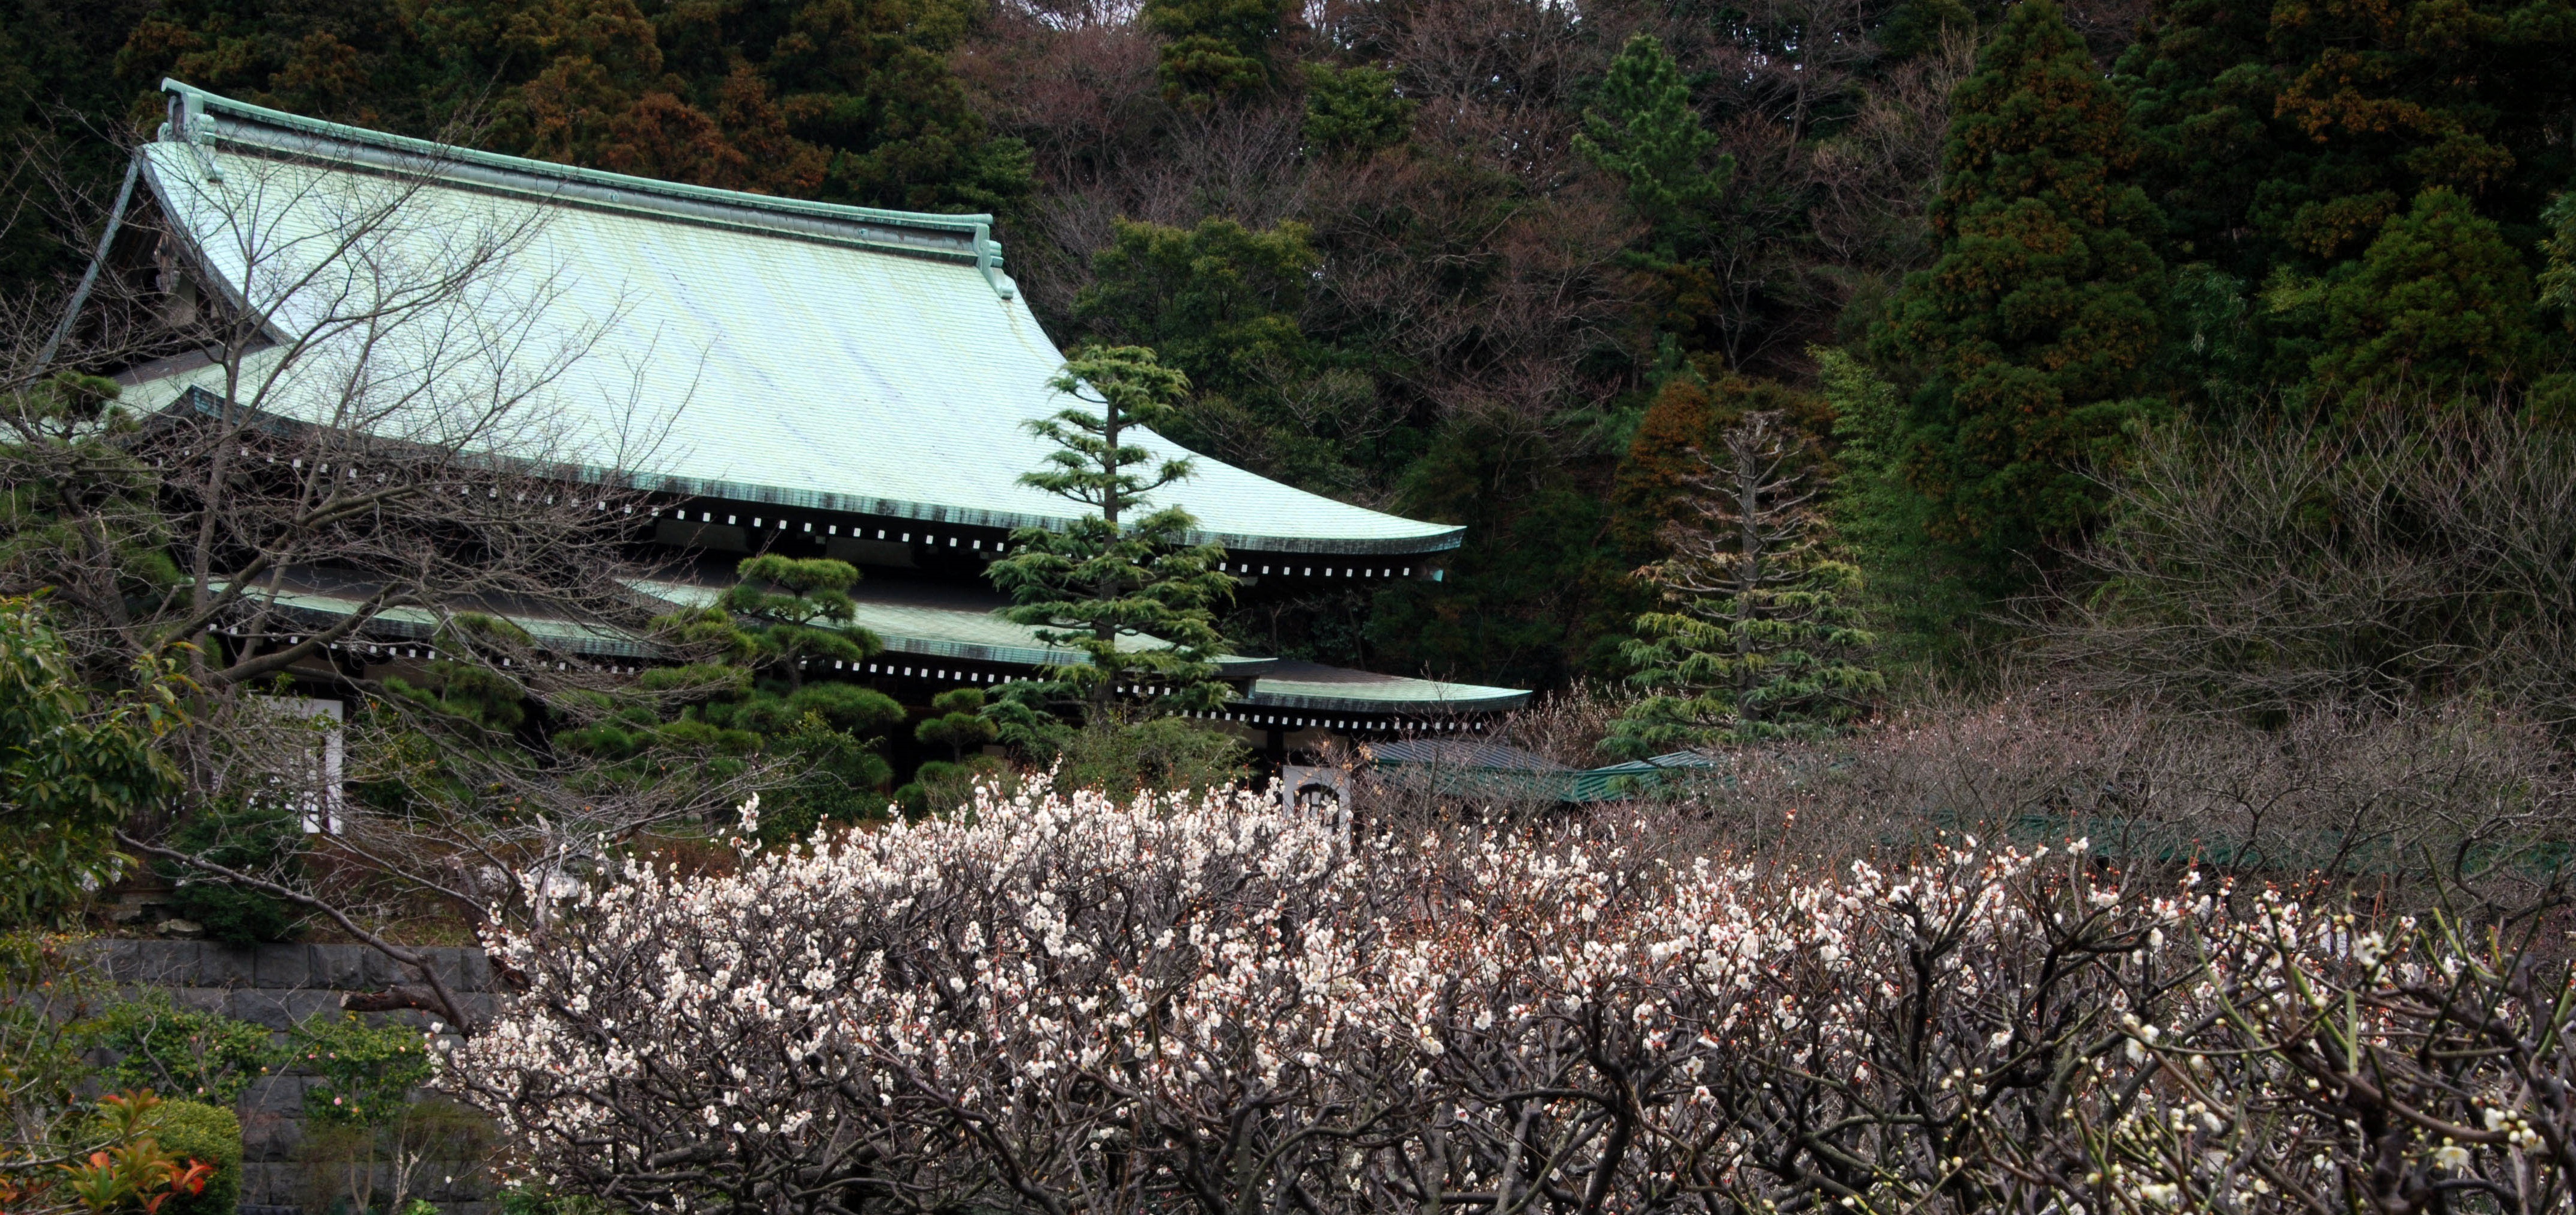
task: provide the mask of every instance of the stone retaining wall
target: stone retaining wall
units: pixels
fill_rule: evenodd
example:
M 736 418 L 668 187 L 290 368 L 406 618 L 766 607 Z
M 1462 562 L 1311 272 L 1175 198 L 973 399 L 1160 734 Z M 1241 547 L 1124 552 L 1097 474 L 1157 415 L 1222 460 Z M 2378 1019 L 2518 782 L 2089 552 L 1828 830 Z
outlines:
M 391 984 L 411 981 L 406 968 L 361 945 L 294 945 L 233 946 L 199 941 L 116 939 L 97 942 L 94 965 L 100 976 L 121 985 L 162 989 L 183 1007 L 219 1013 L 270 1028 L 281 1043 L 289 1026 L 317 1015 L 338 1015 L 347 993 L 380 991 Z M 306 1205 L 310 1186 L 295 1154 L 303 1139 L 302 1102 L 309 1078 L 291 1071 L 256 1081 L 240 1105 L 245 1141 L 241 1205 L 267 1215 Z M 439 1205 L 444 1215 L 493 1215 L 488 1183 L 477 1166 L 434 1162 L 423 1169 L 419 1195 Z M 497 998 L 484 952 L 473 948 L 424 948 L 440 978 L 474 1017 L 490 1016 Z M 417 1012 L 362 1014 L 369 1022 L 427 1026 L 431 1018 Z

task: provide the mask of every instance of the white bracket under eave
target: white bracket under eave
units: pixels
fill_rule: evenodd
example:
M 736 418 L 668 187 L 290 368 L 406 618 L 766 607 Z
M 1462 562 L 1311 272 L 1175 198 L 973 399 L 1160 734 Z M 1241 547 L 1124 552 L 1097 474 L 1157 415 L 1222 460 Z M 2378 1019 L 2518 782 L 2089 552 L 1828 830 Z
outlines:
M 979 223 L 974 226 L 973 238 L 977 266 L 999 298 L 1005 300 L 1015 299 L 1017 290 L 1015 281 L 1001 269 L 1003 258 L 999 244 L 990 237 L 990 224 Z

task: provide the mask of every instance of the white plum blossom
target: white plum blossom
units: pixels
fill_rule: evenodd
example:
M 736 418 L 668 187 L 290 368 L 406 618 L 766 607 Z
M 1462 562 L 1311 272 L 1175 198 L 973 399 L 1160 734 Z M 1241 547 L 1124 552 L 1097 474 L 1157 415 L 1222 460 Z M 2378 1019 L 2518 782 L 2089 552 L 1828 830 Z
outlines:
M 2480 1170 L 2491 1193 L 2556 1181 L 2567 1130 L 2543 1093 L 2567 1091 L 2560 1028 L 2498 985 L 2531 972 L 2402 919 L 2385 930 L 2203 878 L 2136 886 L 2091 863 L 2090 841 L 2026 851 L 1961 836 L 1895 865 L 1805 871 L 1778 858 L 1671 857 L 1666 826 L 1640 819 L 1353 834 L 1237 791 L 1130 801 L 985 790 L 953 815 L 764 851 L 744 843 L 736 872 L 694 877 L 644 854 L 593 884 L 549 936 L 492 939 L 495 963 L 522 982 L 487 1028 L 449 1051 L 440 1084 L 498 1120 L 519 1168 L 564 1190 L 633 1211 L 800 1215 L 988 1211 L 1030 1215 L 1354 1215 L 1452 1208 L 1468 1215 L 1589 1215 L 1656 1210 L 2303 1211 L 2317 1194 L 2354 1209 L 2421 1210 L 2441 1174 Z M 2410 1124 L 2378 1110 L 2431 1025 L 2463 1064 L 2406 1091 L 2446 1135 L 2381 1151 L 2354 1128 Z M 2488 984 L 2478 1027 L 2435 1016 L 2443 984 Z M 2539 1087 L 2501 1060 L 2559 1077 Z M 2562 966 L 2532 990 L 2563 992 Z

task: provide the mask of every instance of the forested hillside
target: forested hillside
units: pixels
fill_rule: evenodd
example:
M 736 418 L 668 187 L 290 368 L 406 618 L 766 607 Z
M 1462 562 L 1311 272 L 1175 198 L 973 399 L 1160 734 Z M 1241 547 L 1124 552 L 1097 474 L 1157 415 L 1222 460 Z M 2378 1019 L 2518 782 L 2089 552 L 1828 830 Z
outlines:
M 2164 434 L 2360 433 L 2393 417 L 2564 413 L 2576 212 L 2552 204 L 2576 173 L 2576 4 L 2565 0 L 2024 0 L 1758 0 L 1750 5 L 1502 0 L 1148 0 L 1140 7 L 1072 0 L 0 0 L 0 125 L 20 202 L 0 248 L 0 292 L 33 299 L 78 269 L 79 202 L 113 189 L 121 140 L 149 135 L 164 75 L 279 108 L 532 156 L 738 189 L 889 207 L 997 213 L 1013 271 L 1057 339 L 1150 345 L 1195 385 L 1178 436 L 1202 451 L 1341 498 L 1472 528 L 1446 579 L 1235 617 L 1234 640 L 1259 650 L 1532 687 L 1623 677 L 1647 659 L 1623 643 L 1655 596 L 1631 571 L 1662 558 L 1694 459 L 1747 413 L 1778 410 L 1829 499 L 1848 594 L 1898 661 L 1955 656 L 1968 625 L 2034 587 L 2106 568 L 2092 550 L 2114 477 Z

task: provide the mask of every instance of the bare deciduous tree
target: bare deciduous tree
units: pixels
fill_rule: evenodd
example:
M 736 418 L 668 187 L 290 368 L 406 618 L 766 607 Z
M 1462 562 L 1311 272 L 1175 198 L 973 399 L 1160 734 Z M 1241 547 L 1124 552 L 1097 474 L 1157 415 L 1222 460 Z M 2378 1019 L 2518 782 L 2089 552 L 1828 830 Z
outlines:
M 2415 423 L 2396 413 L 2346 429 L 2294 424 L 2255 434 L 2171 430 L 2149 437 L 2114 483 L 2106 528 L 2077 558 L 2086 577 L 2054 602 L 2034 606 L 2056 675 L 2084 686 L 2192 711 L 2294 713 L 2317 703 L 2389 704 L 2473 693 L 2550 724 L 2576 722 L 2576 438 L 2498 406 Z
M 465 721 L 436 698 L 389 695 L 384 679 L 425 657 L 475 670 L 493 702 L 525 704 L 557 726 L 643 703 L 705 694 L 683 682 L 635 687 L 635 657 L 600 658 L 603 640 L 634 654 L 658 605 L 631 590 L 637 495 L 621 487 L 622 472 L 649 460 L 683 401 L 571 400 L 567 375 L 623 313 L 558 267 L 538 264 L 544 211 L 444 186 L 434 153 L 356 172 L 166 141 L 136 150 L 146 177 L 118 250 L 144 243 L 148 268 L 107 267 L 80 323 L 22 318 L 75 339 L 64 347 L 21 341 L 0 407 L 0 593 L 41 593 L 92 678 L 112 683 L 148 661 L 172 664 L 187 680 L 187 724 L 169 737 L 186 778 L 181 815 L 220 805 L 268 804 L 313 828 L 305 860 L 334 875 L 329 888 L 215 862 L 163 839 L 167 817 L 145 812 L 129 825 L 128 846 L 193 873 L 285 898 L 409 963 L 421 959 L 377 931 L 426 899 L 474 923 L 544 914 L 548 873 L 597 854 L 606 841 L 740 797 L 729 780 L 639 781 L 544 744 L 544 731 Z M 343 736 L 277 694 L 292 683 L 361 693 Z M 463 1024 L 466 1012 L 424 964 L 410 999 Z M 344 798 L 342 782 L 373 783 L 385 796 Z

